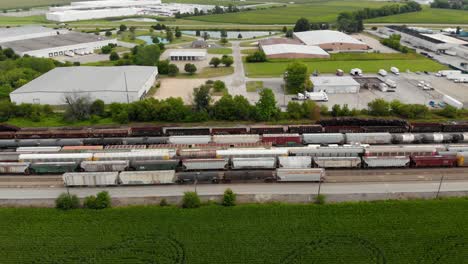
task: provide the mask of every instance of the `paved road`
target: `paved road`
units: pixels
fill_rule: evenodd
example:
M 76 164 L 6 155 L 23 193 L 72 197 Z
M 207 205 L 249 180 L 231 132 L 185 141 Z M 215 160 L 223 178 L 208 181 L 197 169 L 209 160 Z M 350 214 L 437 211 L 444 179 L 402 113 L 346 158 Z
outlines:
M 439 185 L 439 181 L 431 182 L 403 182 L 381 183 L 321 183 L 321 193 L 326 195 L 335 194 L 359 194 L 363 193 L 370 194 L 401 193 L 410 192 L 414 193 L 423 192 L 437 192 Z M 235 192 L 239 194 L 253 194 L 260 195 L 283 194 L 313 194 L 318 192 L 319 183 L 273 183 L 271 184 L 223 184 L 201 185 L 196 186 L 196 191 L 201 195 L 219 195 L 223 193 L 226 188 L 230 188 Z M 69 188 L 70 193 L 75 194 L 80 197 L 95 194 L 102 190 L 108 190 L 111 196 L 120 198 L 131 197 L 177 196 L 183 195 L 184 191 L 195 191 L 195 185 L 171 185 L 169 186 L 120 187 L 94 188 Z M 37 188 L 33 189 L 25 188 L 6 188 L 0 190 L 0 199 L 51 199 L 56 198 L 61 192 L 66 192 L 66 188 Z M 441 192 L 452 191 L 468 191 L 468 181 L 451 181 L 442 183 Z

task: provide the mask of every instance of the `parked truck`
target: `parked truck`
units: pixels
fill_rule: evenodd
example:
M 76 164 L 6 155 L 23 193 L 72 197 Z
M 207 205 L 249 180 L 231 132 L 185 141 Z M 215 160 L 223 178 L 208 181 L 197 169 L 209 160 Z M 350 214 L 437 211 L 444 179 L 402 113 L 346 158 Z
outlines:
M 387 71 L 383 69 L 380 69 L 378 72 L 378 74 L 384 77 L 385 76 L 387 76 Z
M 459 70 L 441 70 L 443 71 L 438 71 L 438 75 L 439 74 L 444 77 L 449 76 L 447 75 L 457 74 L 459 75 L 463 73 Z
M 458 109 L 462 109 L 464 104 L 459 101 L 450 96 L 446 95 L 444 95 L 443 98 L 443 102 L 454 107 Z
M 385 85 L 386 83 L 389 87 L 393 88 L 396 88 L 397 87 L 396 82 L 390 79 L 386 79 L 385 81 Z
M 394 67 L 391 67 L 390 70 L 393 74 L 398 75 L 400 74 L 398 73 L 400 73 L 398 68 Z
M 354 76 L 362 76 L 363 73 L 361 69 L 357 68 L 353 68 L 352 70 L 351 68 L 350 74 Z
M 324 102 L 328 101 L 328 96 L 325 91 L 320 91 L 318 92 L 305 92 L 305 97 L 306 95 L 307 99 L 315 101 L 324 101 Z

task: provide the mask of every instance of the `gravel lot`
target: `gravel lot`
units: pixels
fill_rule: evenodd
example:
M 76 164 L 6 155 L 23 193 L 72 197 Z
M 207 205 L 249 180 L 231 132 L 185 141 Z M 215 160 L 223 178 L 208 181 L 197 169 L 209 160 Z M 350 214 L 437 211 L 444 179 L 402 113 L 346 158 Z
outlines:
M 399 53 L 399 52 L 392 49 L 383 45 L 376 39 L 364 34 L 353 34 L 351 36 L 365 43 L 369 46 L 374 50 L 376 51 L 380 51 L 382 53 Z

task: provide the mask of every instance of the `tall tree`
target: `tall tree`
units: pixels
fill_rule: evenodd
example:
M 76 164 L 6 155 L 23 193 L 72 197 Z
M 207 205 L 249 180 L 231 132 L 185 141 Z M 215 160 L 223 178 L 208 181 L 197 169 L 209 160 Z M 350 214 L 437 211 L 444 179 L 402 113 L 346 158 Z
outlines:
M 277 118 L 280 112 L 276 105 L 276 100 L 274 94 L 271 89 L 265 88 L 260 93 L 260 98 L 258 102 L 256 104 L 256 118 L 260 121 L 269 121 L 273 120 Z
M 310 30 L 310 25 L 309 21 L 305 18 L 299 18 L 296 23 L 294 28 L 294 32 L 301 32 Z
M 293 62 L 292 64 L 288 65 L 284 78 L 286 88 L 289 93 L 295 93 L 304 92 L 306 80 L 308 79 L 307 69 L 307 65 L 303 63 L 297 62 Z
M 206 85 L 202 85 L 199 87 L 194 89 L 193 94 L 193 103 L 196 110 L 197 111 L 207 111 L 209 107 L 211 102 L 210 87 Z

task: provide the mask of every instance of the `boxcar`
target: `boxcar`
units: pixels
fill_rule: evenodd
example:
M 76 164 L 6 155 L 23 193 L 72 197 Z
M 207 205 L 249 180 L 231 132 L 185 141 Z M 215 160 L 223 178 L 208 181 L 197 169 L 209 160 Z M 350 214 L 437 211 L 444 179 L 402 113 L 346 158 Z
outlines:
M 251 126 L 250 129 L 250 134 L 257 134 L 261 135 L 266 134 L 277 134 L 284 133 L 285 131 L 285 127 L 283 126 Z
M 145 171 L 166 170 L 176 170 L 179 165 L 180 161 L 172 159 L 173 160 L 135 160 L 130 162 L 130 168 L 139 171 Z
M 188 135 L 210 135 L 210 128 L 202 127 L 164 127 L 163 130 L 163 134 L 167 136 Z
M 363 132 L 363 129 L 359 126 L 324 126 L 324 132 L 327 133 L 359 133 Z
M 97 172 L 116 171 L 124 171 L 128 169 L 129 167 L 129 161 L 127 160 L 108 160 L 106 161 L 85 161 L 81 162 L 81 167 L 84 171 L 89 172 Z
M 240 135 L 213 135 L 211 140 L 215 143 L 227 144 L 244 143 L 256 143 L 261 141 L 260 136 L 257 134 L 249 134 L 245 135 L 244 134 Z
M 439 123 L 432 123 L 414 122 L 416 123 L 411 123 L 411 132 L 417 133 L 432 132 L 442 132 L 443 128 L 443 125 Z
M 59 130 L 51 130 L 50 133 L 50 137 L 53 138 L 86 138 L 90 136 L 89 131 L 88 129 L 61 129 Z
M 364 167 L 373 168 L 397 167 L 408 167 L 410 164 L 410 158 L 407 156 L 387 156 L 383 157 L 363 157 L 363 159 Z
M 312 164 L 312 157 L 308 156 L 290 156 L 284 157 L 282 156 L 278 158 L 279 166 L 279 167 L 284 168 L 310 168 Z
M 315 168 L 316 169 L 288 169 L 280 168 L 276 170 L 277 181 L 280 182 L 319 182 L 323 180 L 325 176 L 325 170 L 320 168 L 319 169 Z
M 87 172 L 77 173 L 71 172 L 69 173 L 64 173 L 62 177 L 64 182 L 65 186 L 88 186 L 92 187 L 97 186 L 112 186 L 118 184 L 118 172 Z
M 273 170 L 243 170 L 239 171 L 228 171 L 224 172 L 223 182 L 225 183 L 236 182 L 273 182 L 275 179 L 275 171 Z
M 218 150 L 216 151 L 217 157 L 220 158 L 246 157 L 269 157 L 288 156 L 288 149 L 254 149 L 256 148 L 250 149 L 240 149 L 232 148 L 234 149 Z
M 219 127 L 215 128 L 211 128 L 211 131 L 212 135 L 230 135 L 243 134 L 247 134 L 248 132 L 248 128 L 246 127 Z
M 160 126 L 132 126 L 130 129 L 130 133 L 132 137 L 155 137 L 162 136 L 163 134 L 163 128 Z
M 107 128 L 103 129 L 92 129 L 90 132 L 90 136 L 93 137 L 101 138 L 112 137 L 125 137 L 129 136 L 129 129 L 127 128 L 111 128 L 105 129 Z
M 302 144 L 302 139 L 300 135 L 298 134 L 264 134 L 262 137 L 262 142 L 270 142 L 274 145 L 281 145 L 298 144 Z
M 144 185 L 167 184 L 171 184 L 175 183 L 176 179 L 174 170 L 162 170 L 158 171 L 132 171 L 122 172 L 119 174 L 119 178 L 122 185 Z
M 16 133 L 12 131 L 1 131 L 0 134 L 0 139 L 11 139 L 15 138 L 15 135 Z
M 313 159 L 314 167 L 325 168 L 357 168 L 361 167 L 361 158 L 359 157 L 314 157 Z
M 288 132 L 291 133 L 296 133 L 300 134 L 309 133 L 322 133 L 323 131 L 323 130 L 322 126 L 317 124 L 318 125 L 289 125 L 288 128 Z
M 411 156 L 411 165 L 414 167 L 453 167 L 457 165 L 457 159 L 456 155 L 447 156 L 437 155 L 435 156 Z
M 58 174 L 62 173 L 79 171 L 80 170 L 79 163 L 75 162 L 36 162 L 30 164 L 30 168 L 29 169 L 32 174 Z
M 177 183 L 194 183 L 195 181 L 198 183 L 216 183 L 220 182 L 223 178 L 224 173 L 223 172 L 213 171 L 204 171 L 196 172 L 192 171 L 194 172 L 182 172 L 176 173 L 176 178 Z
M 272 157 L 259 157 L 255 158 L 232 158 L 231 160 L 232 164 L 231 165 L 232 169 L 272 169 L 276 168 L 276 158 Z
M 187 171 L 192 170 L 222 170 L 227 169 L 228 165 L 228 160 L 224 159 L 186 159 L 182 160 L 182 169 Z

